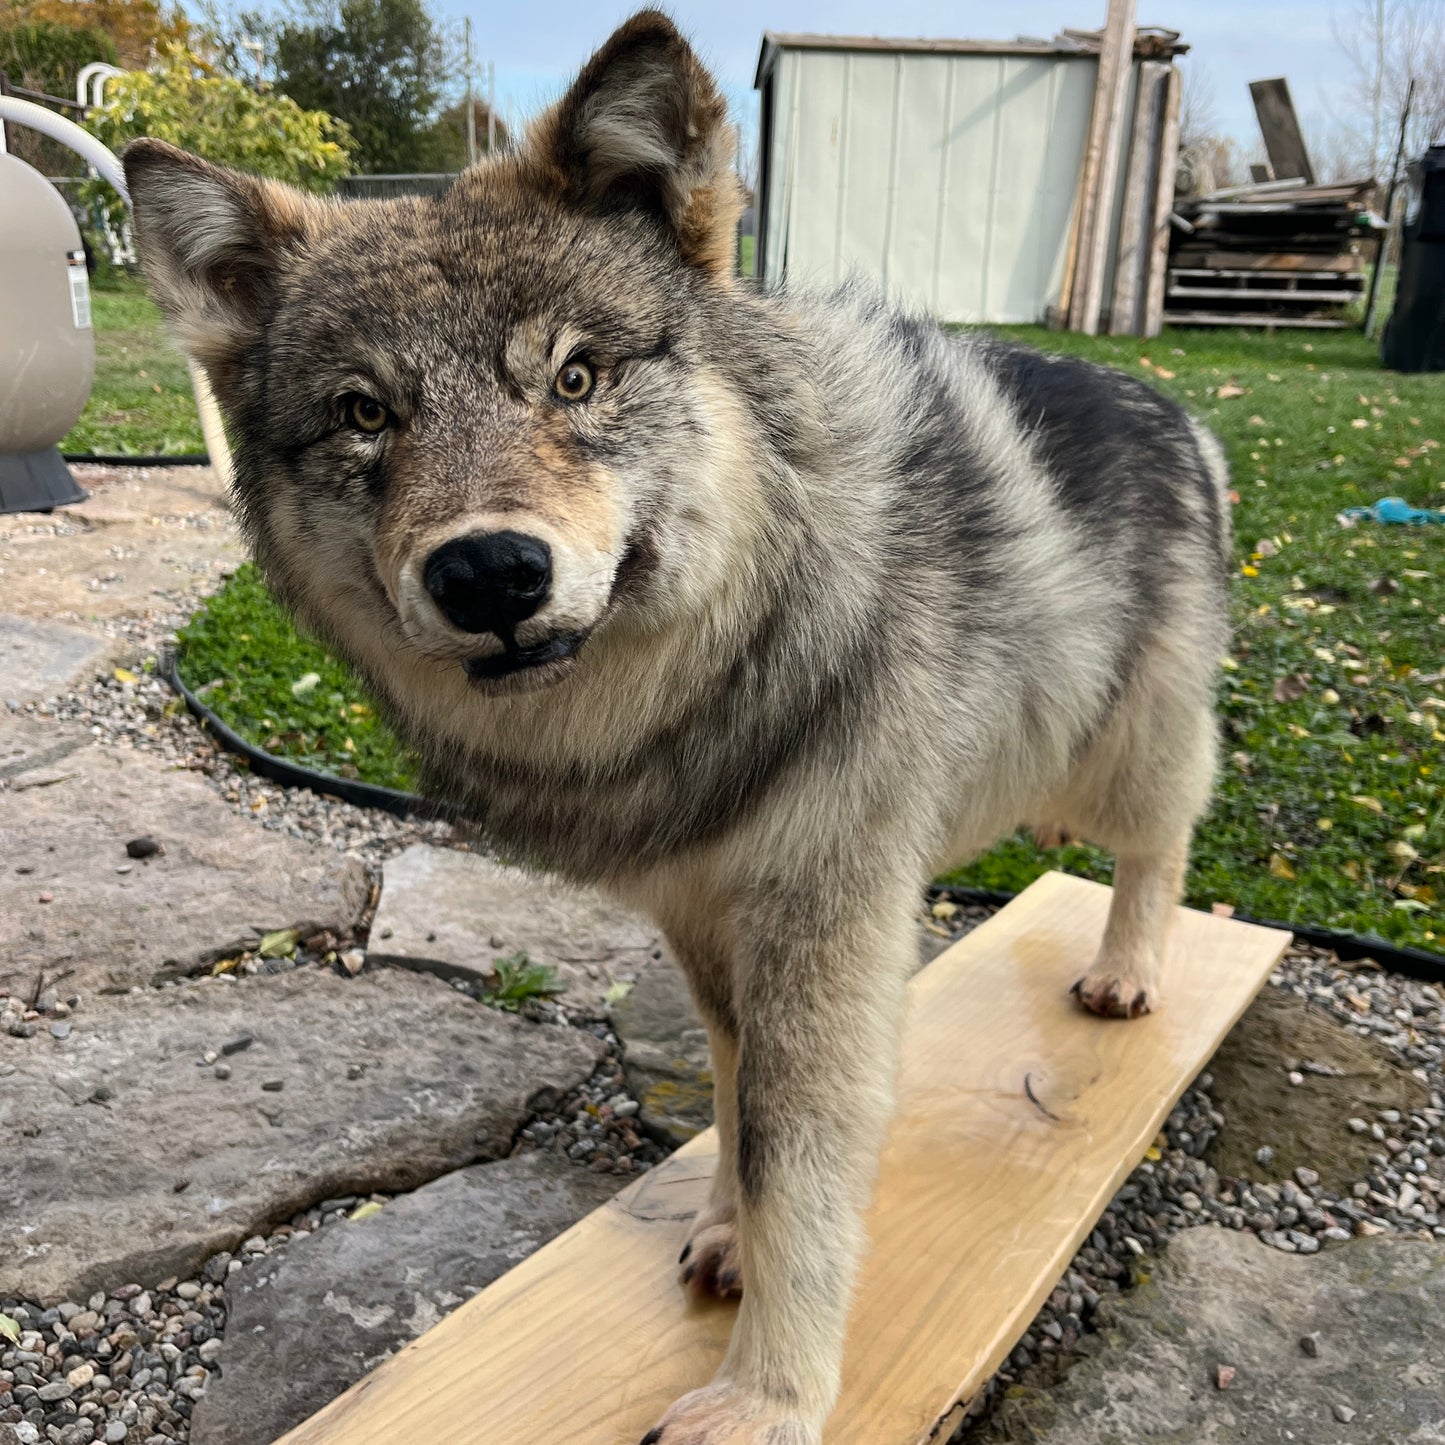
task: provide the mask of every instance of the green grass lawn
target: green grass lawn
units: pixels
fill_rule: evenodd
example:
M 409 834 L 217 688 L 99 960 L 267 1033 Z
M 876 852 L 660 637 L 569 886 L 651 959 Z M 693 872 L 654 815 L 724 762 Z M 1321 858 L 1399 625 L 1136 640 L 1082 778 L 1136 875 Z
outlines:
M 92 313 L 97 355 L 96 381 L 84 413 L 60 446 L 67 453 L 126 454 L 184 454 L 205 452 L 188 372 L 183 357 L 167 338 L 160 314 L 138 279 L 110 269 L 97 275 L 92 288 Z
M 1221 669 L 1222 767 L 1215 802 L 1200 830 L 1188 883 L 1188 901 L 1201 906 L 1223 901 L 1257 916 L 1329 926 L 1439 949 L 1445 924 L 1445 808 L 1440 787 L 1445 727 L 1445 529 L 1339 525 L 1337 512 L 1388 495 L 1439 508 L 1445 488 L 1445 387 L 1438 377 L 1400 377 L 1380 370 L 1376 348 L 1357 333 L 1168 332 L 1154 341 L 1080 337 L 1019 328 L 1015 334 L 1042 347 L 1085 355 L 1143 376 L 1208 420 L 1229 447 L 1235 486 L 1236 572 L 1233 646 Z M 949 879 L 979 886 L 1016 890 L 1051 865 L 1107 879 L 1107 859 L 1085 847 L 1046 855 L 1017 837 Z
M 1009 329 L 1038 346 L 1085 355 L 1143 376 L 1208 420 L 1229 446 L 1237 491 L 1234 640 L 1219 674 L 1225 734 L 1216 800 L 1199 833 L 1187 895 L 1196 906 L 1227 903 L 1253 915 L 1364 932 L 1437 950 L 1445 946 L 1445 755 L 1445 528 L 1341 527 L 1340 509 L 1397 494 L 1416 506 L 1445 504 L 1445 385 L 1436 377 L 1402 377 L 1380 371 L 1376 347 L 1356 333 L 1172 331 L 1151 342 Z M 184 675 L 194 687 L 218 680 L 206 700 L 251 740 L 308 764 L 392 786 L 409 786 L 413 760 L 375 717 L 357 684 L 313 643 L 298 638 L 246 567 L 202 610 L 185 635 Z M 184 367 L 162 339 L 153 309 L 130 282 L 95 298 L 105 376 L 76 436 L 105 450 L 199 449 Z M 1108 879 L 1108 858 L 1084 846 L 1046 854 L 1017 836 L 948 880 L 1014 891 L 1050 866 Z

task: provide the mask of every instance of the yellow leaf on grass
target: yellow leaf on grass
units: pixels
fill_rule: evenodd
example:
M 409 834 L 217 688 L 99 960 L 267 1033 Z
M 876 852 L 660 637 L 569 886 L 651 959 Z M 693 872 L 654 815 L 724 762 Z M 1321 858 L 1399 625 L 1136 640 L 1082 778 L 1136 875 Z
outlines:
M 1383 804 L 1376 798 L 1366 795 L 1351 795 L 1349 800 L 1378 814 L 1383 814 L 1384 810 Z
M 1278 854 L 1271 854 L 1269 869 L 1271 875 L 1284 880 L 1292 880 L 1296 877 L 1295 872 L 1287 859 Z

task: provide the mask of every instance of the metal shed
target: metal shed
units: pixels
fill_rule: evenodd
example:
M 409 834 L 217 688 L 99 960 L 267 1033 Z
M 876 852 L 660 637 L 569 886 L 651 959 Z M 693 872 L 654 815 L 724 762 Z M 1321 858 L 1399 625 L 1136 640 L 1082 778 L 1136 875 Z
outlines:
M 950 322 L 1040 322 L 1057 304 L 1070 262 L 1071 236 L 1099 67 L 1098 36 L 1071 32 L 1053 41 L 887 39 L 770 33 L 764 35 L 755 81 L 762 97 L 755 271 L 766 282 L 836 283 L 854 270 L 877 279 L 893 295 Z M 1185 49 L 1174 32 L 1141 32 L 1133 51 L 1127 114 L 1132 115 L 1141 58 L 1170 59 Z M 1119 136 L 1121 174 L 1128 159 L 1130 130 Z M 1113 205 L 1113 228 L 1118 231 L 1122 190 Z

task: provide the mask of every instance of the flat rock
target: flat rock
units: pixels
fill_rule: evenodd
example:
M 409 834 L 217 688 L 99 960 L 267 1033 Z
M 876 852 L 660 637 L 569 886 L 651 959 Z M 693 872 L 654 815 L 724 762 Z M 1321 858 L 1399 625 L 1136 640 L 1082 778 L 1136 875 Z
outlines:
M 279 1258 L 256 1260 L 227 1283 L 228 1320 L 219 1379 L 210 1384 L 192 1419 L 191 1445 L 269 1445 L 391 1354 L 613 1194 L 621 1182 L 544 1154 L 528 1153 L 457 1171 L 387 1204 L 380 1212 L 362 1221 L 338 1223 L 286 1248 Z
M 0 569 L 7 612 L 64 623 L 103 624 L 114 618 L 139 616 L 152 609 L 172 611 L 178 599 L 213 589 L 222 576 L 245 558 L 227 511 L 225 487 L 209 467 L 154 468 L 75 466 L 76 479 L 90 492 L 88 499 L 46 518 L 31 514 L 0 515 Z M 17 694 L 0 683 L 0 704 Z
M 552 966 L 567 985 L 562 1000 L 569 1011 L 585 1016 L 605 1015 L 607 993 L 615 983 L 632 981 L 643 964 L 663 954 L 665 947 L 658 927 L 594 891 L 577 888 L 551 877 L 503 865 L 476 854 L 416 844 L 385 863 L 382 895 L 367 947 L 371 957 L 445 977 L 484 978 L 493 973 L 497 960 L 522 951 L 533 964 Z
M 668 958 L 646 960 L 629 992 L 612 1005 L 612 1024 L 624 1048 L 624 1067 L 631 1091 L 640 1103 L 639 1117 L 647 1130 L 677 1146 L 711 1125 L 713 1112 L 713 1083 L 705 1028 L 695 1012 L 684 976 Z
M 202 980 L 93 1002 L 76 1015 L 68 1038 L 0 1039 L 0 1295 L 54 1303 L 125 1283 L 188 1275 L 208 1257 L 328 1196 L 411 1189 L 455 1168 L 506 1155 L 540 1093 L 561 1094 L 585 1080 L 602 1053 L 601 1042 L 578 1029 L 529 1023 L 473 1002 L 434 978 L 382 968 L 351 979 L 311 967 L 271 978 Z M 231 1076 L 220 1080 L 201 1056 L 243 1036 L 252 1042 L 225 1055 Z
M 1380 1146 L 1367 1135 L 1353 1135 L 1345 1124 L 1352 1115 L 1373 1118 L 1376 1111 L 1394 1108 L 1407 1112 L 1430 1106 L 1430 1089 L 1406 1069 L 1386 1046 L 1376 1040 L 1359 1037 L 1294 994 L 1267 986 L 1224 1042 L 1209 1067 L 1215 1081 L 1210 1094 L 1228 1122 L 1206 1152 L 1205 1159 L 1226 1176 L 1260 1178 L 1255 1152 L 1266 1144 L 1276 1151 L 1267 1177 L 1287 1178 L 1301 1165 L 1319 1171 L 1323 1187 L 1338 1192 L 1370 1171 L 1368 1156 Z M 1304 1075 L 1301 1085 L 1291 1085 L 1288 1075 L 1292 1069 Z
M 65 691 L 97 671 L 111 644 L 105 637 L 60 622 L 0 612 L 0 704 L 34 702 Z
M 204 780 L 151 755 L 90 745 L 40 769 L 23 770 L 10 779 L 0 819 L 0 919 L 0 990 L 9 978 L 73 969 L 66 986 L 83 994 L 147 983 L 160 971 L 192 968 L 236 940 L 306 921 L 342 930 L 356 921 L 369 896 L 368 877 L 359 862 L 266 829 L 236 814 Z M 160 840 L 164 853 L 135 863 L 126 856 L 125 842 L 143 834 Z M 47 786 L 27 786 L 42 775 Z
M 1388 1236 L 1359 1239 L 1308 1259 L 1272 1250 L 1248 1234 L 1201 1226 L 1174 1237 L 1151 1279 L 1113 1304 L 1105 1330 L 1082 1341 L 1084 1356 L 1052 1387 L 1017 1386 L 1010 1389 L 989 1423 L 965 1435 L 970 1444 L 1019 1441 L 1032 1445 L 1298 1445 L 1418 1445 L 1445 1440 L 1445 1361 L 1438 1348 L 1439 1322 L 1445 1309 L 1445 1244 Z M 1298 1340 L 1317 1330 L 1321 1336 L 1317 1358 L 1306 1356 Z M 1236 1371 L 1228 1389 L 1216 1388 L 1216 1371 L 1224 1364 Z
M 28 778 L 23 786 L 43 786 L 55 779 L 62 770 L 56 767 L 66 756 L 91 742 L 91 734 L 84 728 L 0 709 L 0 783 L 12 782 L 24 774 L 41 775 Z

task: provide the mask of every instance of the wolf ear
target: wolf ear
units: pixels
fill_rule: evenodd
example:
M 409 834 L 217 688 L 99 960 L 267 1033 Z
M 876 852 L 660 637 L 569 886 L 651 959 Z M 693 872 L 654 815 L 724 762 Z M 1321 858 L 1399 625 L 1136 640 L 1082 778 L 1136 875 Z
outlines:
M 217 388 L 224 395 L 243 356 L 274 308 L 280 277 L 287 259 L 304 245 L 317 204 L 288 187 L 218 167 L 158 140 L 140 139 L 129 144 L 122 157 L 130 193 L 138 252 L 153 295 L 174 327 L 184 349 L 207 370 Z
M 744 200 L 733 166 L 734 142 L 725 102 L 705 68 L 669 19 L 658 10 L 639 12 L 618 29 L 586 65 L 566 95 L 532 127 L 527 150 L 550 184 L 573 202 L 606 208 L 634 206 L 654 211 L 670 227 L 686 260 L 724 280 L 735 270 L 736 226 Z

